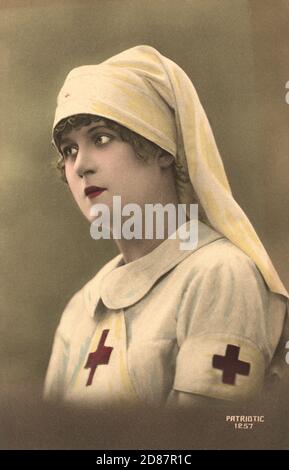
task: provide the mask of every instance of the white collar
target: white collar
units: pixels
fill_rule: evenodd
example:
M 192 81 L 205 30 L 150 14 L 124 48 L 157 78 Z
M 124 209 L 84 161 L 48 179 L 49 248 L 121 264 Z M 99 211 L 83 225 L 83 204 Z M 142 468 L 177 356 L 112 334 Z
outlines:
M 198 242 L 196 247 L 189 250 L 180 250 L 180 238 L 165 240 L 148 254 L 132 262 L 125 264 L 121 254 L 115 257 L 100 270 L 97 274 L 87 285 L 85 291 L 86 306 L 93 317 L 100 299 L 107 308 L 114 309 L 120 309 L 128 307 L 134 304 L 143 298 L 152 288 L 158 279 L 176 266 L 195 251 L 204 246 L 224 236 L 217 232 L 207 225 L 199 221 L 198 226 Z M 186 229 L 189 230 L 190 220 L 186 224 Z

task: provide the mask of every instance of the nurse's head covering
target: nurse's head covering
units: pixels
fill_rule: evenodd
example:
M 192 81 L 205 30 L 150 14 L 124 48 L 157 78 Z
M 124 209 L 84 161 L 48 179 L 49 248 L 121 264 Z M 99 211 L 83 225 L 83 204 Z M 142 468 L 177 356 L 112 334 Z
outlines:
M 212 227 L 245 252 L 257 265 L 271 291 L 289 297 L 268 255 L 246 215 L 234 199 L 223 166 L 210 125 L 192 82 L 183 70 L 175 63 L 162 55 L 153 47 L 143 45 L 134 47 L 114 56 L 99 64 L 77 67 L 69 73 L 59 94 L 53 129 L 63 119 L 76 114 L 92 114 L 111 119 L 153 142 L 174 156 L 178 175 L 176 181 L 179 202 L 186 204 L 194 201 L 194 189 Z

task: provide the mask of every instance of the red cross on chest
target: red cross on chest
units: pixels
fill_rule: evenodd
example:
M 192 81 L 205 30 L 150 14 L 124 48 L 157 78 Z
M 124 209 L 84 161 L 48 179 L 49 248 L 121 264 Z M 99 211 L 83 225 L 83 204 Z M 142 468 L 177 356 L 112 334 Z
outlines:
M 94 374 L 98 365 L 108 365 L 110 357 L 113 347 L 107 346 L 104 345 L 106 339 L 109 332 L 109 330 L 107 329 L 103 331 L 99 343 L 97 347 L 96 351 L 90 353 L 88 357 L 87 361 L 84 367 L 86 369 L 90 368 L 90 373 L 86 385 L 87 386 L 91 385 L 93 381 Z
M 222 379 L 223 383 L 231 385 L 235 385 L 236 375 L 237 374 L 248 376 L 250 371 L 250 363 L 242 361 L 238 359 L 240 348 L 234 345 L 228 344 L 226 350 L 225 356 L 215 355 L 213 356 L 213 360 L 212 362 L 213 368 L 219 369 L 223 371 Z

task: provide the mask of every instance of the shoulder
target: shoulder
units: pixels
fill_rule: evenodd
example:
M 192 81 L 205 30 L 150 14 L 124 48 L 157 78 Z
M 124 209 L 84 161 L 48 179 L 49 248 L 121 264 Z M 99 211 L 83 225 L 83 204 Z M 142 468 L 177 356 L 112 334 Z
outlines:
M 189 271 L 192 283 L 199 282 L 213 281 L 216 284 L 228 286 L 228 282 L 232 286 L 237 283 L 239 287 L 252 283 L 257 287 L 265 291 L 268 290 L 262 275 L 252 259 L 239 248 L 225 238 L 221 238 L 210 243 L 193 252 L 183 263 Z
M 197 264 L 206 268 L 218 267 L 219 266 L 235 264 L 237 262 L 246 265 L 255 266 L 255 264 L 247 254 L 246 254 L 229 240 L 227 238 L 223 237 L 205 245 L 195 252 L 191 254 L 191 261 L 195 264 Z
M 190 330 L 197 334 L 201 334 L 218 331 L 222 333 L 227 332 L 249 338 L 259 338 L 258 342 L 264 345 L 265 339 L 260 339 L 256 332 L 258 328 L 263 332 L 268 331 L 268 327 L 274 317 L 271 315 L 276 306 L 271 299 L 272 295 L 254 262 L 240 249 L 234 245 L 227 239 L 223 238 L 209 244 L 189 256 L 185 261 L 187 265 L 187 281 L 183 295 L 182 307 L 179 313 L 179 324 L 184 335 L 186 331 Z
M 84 315 L 86 316 L 90 315 L 92 309 L 93 309 L 97 302 L 99 294 L 99 287 L 101 279 L 117 265 L 121 257 L 118 255 L 107 263 L 98 271 L 96 275 L 83 285 L 70 299 L 67 303 L 62 314 L 58 328 L 58 332 L 64 339 L 68 339 L 73 331 L 82 320 Z
M 258 345 L 270 358 L 281 332 L 284 315 L 284 305 L 280 297 L 270 291 L 255 263 L 240 249 L 224 238 L 207 245 L 189 256 L 185 261 L 188 266 L 188 276 L 178 317 L 179 324 L 178 329 L 182 341 L 190 331 L 192 335 L 222 334 L 245 338 Z

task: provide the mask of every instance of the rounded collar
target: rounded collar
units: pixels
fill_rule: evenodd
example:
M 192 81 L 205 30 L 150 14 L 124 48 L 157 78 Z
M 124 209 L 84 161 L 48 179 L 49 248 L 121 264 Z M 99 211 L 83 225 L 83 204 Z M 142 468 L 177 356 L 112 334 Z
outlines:
M 129 263 L 125 264 L 122 255 L 117 256 L 104 266 L 88 285 L 89 308 L 92 317 L 101 298 L 104 305 L 110 309 L 120 309 L 128 307 L 134 304 L 143 298 L 152 288 L 158 279 L 176 266 L 195 251 L 199 249 L 203 246 L 223 237 L 222 235 L 200 221 L 198 223 L 198 242 L 196 247 L 188 250 L 182 250 L 180 247 L 180 240 L 177 234 L 176 239 L 170 238 L 165 240 L 148 254 Z M 191 221 L 186 222 L 186 230 L 189 231 Z

